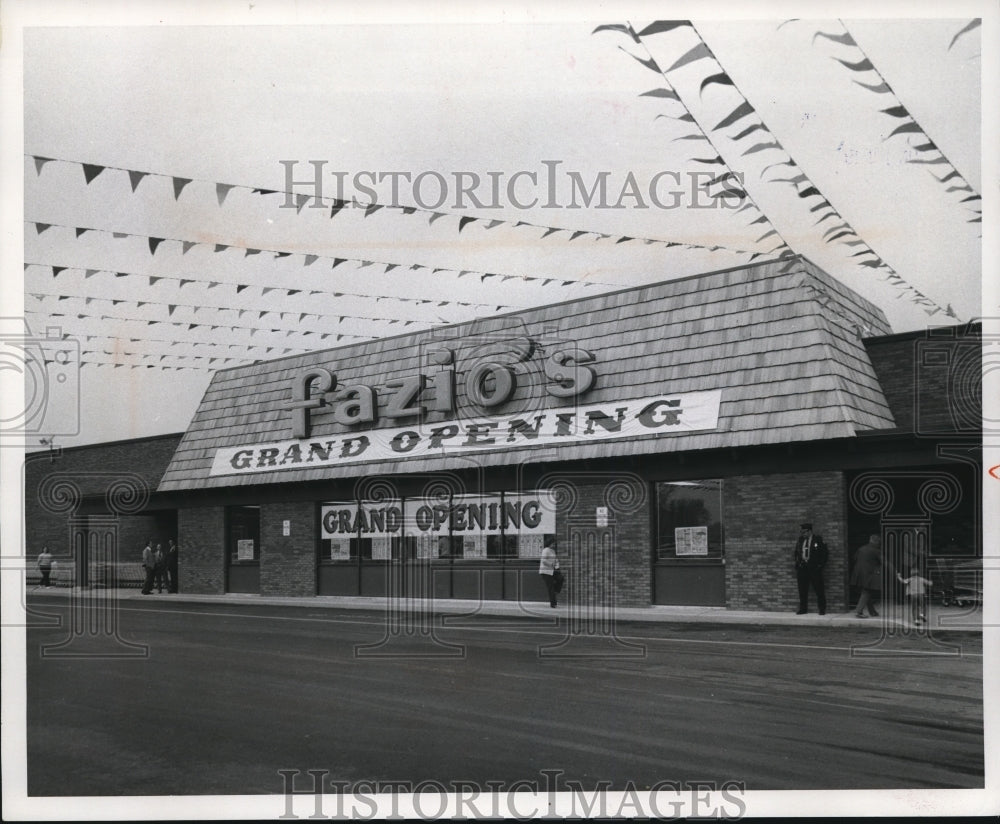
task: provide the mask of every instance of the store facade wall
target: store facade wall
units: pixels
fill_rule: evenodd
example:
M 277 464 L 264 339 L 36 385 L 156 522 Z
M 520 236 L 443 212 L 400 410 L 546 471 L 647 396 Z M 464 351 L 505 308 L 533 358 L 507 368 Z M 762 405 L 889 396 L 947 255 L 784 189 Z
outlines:
M 260 594 L 266 596 L 312 596 L 317 594 L 317 535 L 316 505 L 309 502 L 266 503 L 261 508 L 261 523 Z
M 791 610 L 799 603 L 792 557 L 799 524 L 805 520 L 813 523 L 815 532 L 823 537 L 830 552 L 824 578 L 828 609 L 834 611 L 846 609 L 846 519 L 844 473 L 840 471 L 811 472 L 737 476 L 725 479 L 724 498 L 726 533 L 726 589 L 728 606 L 733 609 L 758 610 Z
M 178 509 L 178 541 L 180 548 L 179 578 L 181 591 L 196 594 L 219 594 L 226 591 L 225 536 L 225 510 L 223 506 L 196 506 L 188 505 Z

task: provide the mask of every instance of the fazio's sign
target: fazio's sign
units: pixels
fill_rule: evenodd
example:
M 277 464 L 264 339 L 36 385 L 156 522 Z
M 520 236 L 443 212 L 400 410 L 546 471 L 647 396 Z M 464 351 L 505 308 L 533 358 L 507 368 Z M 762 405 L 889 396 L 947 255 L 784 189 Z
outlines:
M 499 414 L 498 408 L 515 398 L 519 373 L 515 365 L 495 359 L 481 359 L 463 373 L 463 385 L 466 401 L 479 410 L 475 420 L 457 419 L 456 377 L 451 350 L 437 349 L 429 355 L 437 370 L 388 381 L 382 388 L 356 382 L 339 388 L 336 374 L 323 367 L 310 368 L 291 378 L 290 399 L 284 407 L 290 412 L 292 439 L 217 449 L 210 475 L 229 475 L 356 464 L 405 457 L 438 457 L 532 446 L 546 446 L 716 429 L 721 391 L 665 395 L 587 405 L 579 401 L 595 383 L 594 354 L 573 347 L 553 350 L 542 363 L 544 392 L 565 402 L 576 399 L 575 405 Z M 312 436 L 312 415 L 319 412 L 350 430 L 336 435 Z M 406 418 L 419 420 L 419 425 L 374 427 L 380 422 Z M 438 422 L 427 423 L 428 413 L 437 413 Z M 521 357 L 530 357 L 530 346 Z

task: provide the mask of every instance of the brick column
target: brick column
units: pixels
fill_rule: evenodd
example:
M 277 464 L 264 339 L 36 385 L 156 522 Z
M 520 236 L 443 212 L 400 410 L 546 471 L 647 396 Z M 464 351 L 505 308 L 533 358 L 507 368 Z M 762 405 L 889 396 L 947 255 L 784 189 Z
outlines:
M 178 558 L 180 591 L 186 593 L 205 594 L 222 594 L 225 590 L 225 523 L 223 507 L 195 507 L 179 509 L 177 520 L 179 553 Z
M 317 594 L 316 535 L 315 503 L 308 502 L 263 504 L 261 509 L 260 595 L 265 596 L 313 596 Z M 289 536 L 283 534 L 285 521 L 289 522 Z

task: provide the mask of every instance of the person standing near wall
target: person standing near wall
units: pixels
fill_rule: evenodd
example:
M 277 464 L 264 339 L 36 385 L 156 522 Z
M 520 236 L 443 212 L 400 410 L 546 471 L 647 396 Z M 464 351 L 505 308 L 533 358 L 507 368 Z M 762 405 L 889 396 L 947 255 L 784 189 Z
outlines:
M 166 554 L 166 558 L 168 577 L 168 592 L 173 593 L 178 593 L 178 547 L 173 538 L 168 539 L 169 545 Z
M 555 573 L 559 568 L 559 563 L 552 539 L 548 538 L 545 542 L 540 558 L 539 573 L 542 578 L 547 590 L 551 608 L 557 607 L 557 595 L 554 577 Z
M 166 558 L 162 548 L 162 544 L 157 543 L 154 555 L 154 581 L 159 593 L 162 594 L 167 575 Z
M 151 539 L 148 539 L 142 551 L 142 560 L 145 576 L 143 586 L 141 591 L 143 595 L 147 595 L 151 594 L 154 580 L 155 568 L 155 562 Z
M 879 535 L 871 534 L 868 543 L 859 548 L 855 557 L 855 564 L 851 579 L 852 585 L 862 588 L 856 608 L 856 616 L 860 618 L 868 617 L 864 613 L 866 607 L 870 616 L 877 617 L 879 613 L 874 608 L 880 597 L 882 586 L 882 563 L 881 540 Z
M 37 559 L 37 564 L 41 577 L 40 586 L 47 588 L 51 586 L 50 581 L 50 576 L 53 564 L 53 557 L 46 544 L 43 548 Z
M 819 615 L 825 615 L 826 605 L 823 570 L 828 558 L 827 548 L 821 536 L 814 534 L 812 530 L 813 526 L 811 522 L 805 522 L 800 525 L 801 531 L 795 545 L 793 555 L 799 595 L 799 607 L 796 614 L 804 614 L 808 612 L 808 594 L 811 585 L 816 594 Z

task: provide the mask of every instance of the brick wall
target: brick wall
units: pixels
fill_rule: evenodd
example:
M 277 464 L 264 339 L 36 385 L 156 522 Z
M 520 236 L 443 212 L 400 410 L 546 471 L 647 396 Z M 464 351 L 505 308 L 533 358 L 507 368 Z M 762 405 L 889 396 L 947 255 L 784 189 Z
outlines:
M 835 471 L 786 474 L 752 475 L 727 478 L 724 483 L 724 513 L 726 533 L 726 590 L 728 607 L 734 609 L 783 611 L 797 609 L 798 593 L 792 558 L 800 522 L 812 521 L 815 532 L 824 538 L 830 552 L 825 574 L 828 611 L 847 610 L 846 589 L 847 551 L 845 547 L 847 523 L 843 472 Z M 816 610 L 815 596 L 810 591 L 810 609 Z
M 570 587 L 581 587 L 602 606 L 611 602 L 620 607 L 649 606 L 651 598 L 651 574 L 649 548 L 650 501 L 648 483 L 623 473 L 605 478 L 593 477 L 596 473 L 581 472 L 578 476 L 568 472 L 565 477 L 575 491 L 575 501 L 568 511 L 560 511 L 557 524 L 561 563 L 568 566 Z M 596 507 L 607 507 L 609 511 L 608 528 L 596 526 Z M 626 495 L 615 494 L 629 489 Z
M 261 509 L 260 595 L 313 596 L 317 591 L 315 503 L 310 502 L 264 504 Z M 283 522 L 289 521 L 290 533 L 287 537 L 283 535 Z
M 25 554 L 30 558 L 36 557 L 46 543 L 57 558 L 69 558 L 72 553 L 69 537 L 69 512 L 58 512 L 60 500 L 42 500 L 41 490 L 46 479 L 53 474 L 61 476 L 60 480 L 73 488 L 82 507 L 76 514 L 106 511 L 105 493 L 123 473 L 138 475 L 151 492 L 155 489 L 180 439 L 180 434 L 69 448 L 58 453 L 38 452 L 26 455 L 24 469 Z M 121 560 L 131 560 L 134 552 L 141 550 L 146 538 L 161 535 L 165 547 L 167 537 L 173 534 L 172 514 L 153 514 L 150 521 L 142 522 L 143 516 L 123 517 L 119 529 L 119 553 Z
M 225 583 L 224 526 L 224 507 L 187 507 L 179 509 L 177 515 L 177 536 L 179 548 L 179 585 L 182 592 L 205 594 L 219 594 L 224 592 Z
M 891 409 L 898 428 L 923 434 L 958 434 L 973 436 L 979 432 L 981 425 L 981 324 L 970 324 L 962 327 L 949 327 L 867 340 L 865 345 L 880 384 Z

